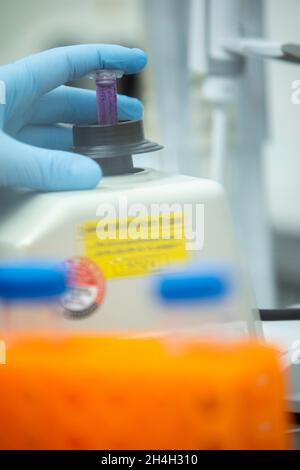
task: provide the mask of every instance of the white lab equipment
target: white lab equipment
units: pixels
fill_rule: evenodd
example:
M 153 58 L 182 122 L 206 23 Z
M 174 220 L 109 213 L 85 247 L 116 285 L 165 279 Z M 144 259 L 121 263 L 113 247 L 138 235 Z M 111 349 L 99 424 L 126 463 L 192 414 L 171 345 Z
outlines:
M 143 4 L 145 12 L 144 17 L 146 27 L 145 31 L 151 59 L 149 63 L 150 71 L 153 75 L 153 86 L 154 98 L 157 108 L 157 117 L 160 139 L 165 148 L 161 153 L 161 158 L 155 168 L 165 171 L 196 175 L 195 169 L 192 164 L 192 149 L 190 143 L 189 118 L 189 78 L 187 64 L 187 53 L 189 22 L 188 0 L 183 2 L 182 0 L 144 0 Z
M 176 263 L 197 260 L 226 261 L 236 266 L 241 266 L 236 242 L 224 192 L 216 182 L 184 176 L 163 174 L 148 168 L 139 172 L 105 177 L 96 189 L 87 191 L 48 193 L 35 193 L 29 190 L 15 189 L 1 189 L 0 258 L 25 259 L 31 257 L 51 256 L 67 261 L 75 270 L 73 295 L 64 302 L 66 310 L 72 317 L 88 315 L 97 308 L 97 314 L 86 318 L 80 323 L 89 327 L 95 324 L 113 329 L 121 324 L 144 327 L 145 300 L 141 288 L 144 276 Z M 104 220 L 111 227 L 121 223 L 127 227 L 134 215 L 131 209 L 136 210 L 137 203 L 148 211 L 135 219 L 140 223 L 162 222 L 165 217 L 176 223 L 179 231 L 184 230 L 183 237 L 164 240 L 162 232 L 155 241 L 144 239 L 135 242 L 127 235 L 121 240 L 115 239 L 113 234 L 105 240 L 97 239 L 97 232 L 103 220 L 103 211 L 111 207 L 114 214 Z M 180 210 L 185 207 L 190 207 L 191 219 L 183 217 Z M 245 296 L 245 303 L 248 314 L 252 315 L 252 302 Z M 157 216 L 150 211 L 154 205 L 163 211 Z M 185 237 L 190 234 L 195 235 L 189 240 Z
M 141 121 L 126 121 L 113 126 L 104 125 L 74 126 L 74 151 L 82 153 L 98 162 L 101 166 L 104 176 L 98 187 L 92 190 L 48 193 L 39 193 L 24 189 L 2 189 L 0 201 L 0 257 L 22 259 L 45 256 L 58 258 L 65 261 L 72 271 L 72 288 L 63 301 L 66 317 L 81 318 L 80 327 L 85 328 L 97 327 L 110 329 L 121 328 L 123 324 L 128 328 L 151 328 L 151 316 L 147 312 L 143 286 L 145 276 L 162 271 L 179 263 L 221 261 L 226 262 L 242 272 L 242 267 L 224 191 L 220 185 L 213 181 L 185 176 L 162 173 L 148 168 L 134 168 L 131 155 L 160 149 L 159 145 L 145 139 Z M 253 318 L 253 304 L 245 284 L 243 284 L 242 307 L 249 319 Z
M 285 44 L 279 41 L 269 41 L 261 37 L 264 32 L 264 6 L 262 0 L 191 0 L 191 5 L 189 61 L 191 69 L 205 77 L 203 89 L 204 98 L 211 104 L 213 125 L 212 134 L 212 177 L 224 184 L 228 191 L 239 237 L 251 274 L 259 307 L 273 307 L 277 298 L 274 285 L 272 250 L 272 239 L 267 215 L 265 191 L 263 175 L 262 148 L 267 135 L 266 102 L 263 61 L 257 59 L 276 59 L 284 62 L 299 63 L 300 49 L 296 44 Z M 229 149 L 228 143 L 230 132 L 228 125 L 229 116 L 234 111 L 236 115 L 237 136 L 236 157 L 228 159 Z M 230 185 L 226 184 L 225 168 L 231 165 L 231 176 Z
M 223 183 L 228 191 L 241 245 L 250 270 L 256 296 L 259 306 L 273 306 L 275 301 L 272 253 L 272 242 L 268 223 L 262 175 L 262 146 L 266 133 L 266 124 L 263 64 L 250 58 L 246 60 L 241 56 L 231 52 L 226 46 L 231 38 L 258 37 L 263 34 L 263 8 L 261 0 L 231 0 L 224 2 L 217 0 L 191 0 L 190 66 L 193 71 L 205 76 L 203 92 L 204 96 L 212 108 L 212 177 Z M 231 165 L 231 180 L 227 188 L 225 170 L 229 163 L 228 154 L 230 150 L 228 144 L 230 130 L 228 126 L 229 113 L 233 113 L 234 108 L 236 113 L 237 139 L 236 157 Z

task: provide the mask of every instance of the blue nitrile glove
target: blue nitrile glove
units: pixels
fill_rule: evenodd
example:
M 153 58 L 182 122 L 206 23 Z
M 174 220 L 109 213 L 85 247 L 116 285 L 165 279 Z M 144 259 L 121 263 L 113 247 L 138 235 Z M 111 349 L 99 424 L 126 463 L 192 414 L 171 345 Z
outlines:
M 147 60 L 144 51 L 112 45 L 78 45 L 80 46 L 62 47 L 46 51 L 4 66 L 0 67 L 0 186 L 17 186 L 45 190 L 58 190 L 87 189 L 95 187 L 101 178 L 101 170 L 93 160 L 67 151 L 72 145 L 72 129 L 62 123 L 86 124 L 97 122 L 96 100 L 95 92 L 86 90 L 62 86 L 66 82 L 86 75 L 93 70 L 101 68 L 120 69 L 129 74 L 141 70 L 145 65 Z M 136 99 L 120 95 L 118 99 L 119 119 L 136 119 L 141 118 L 143 110 L 141 103 Z

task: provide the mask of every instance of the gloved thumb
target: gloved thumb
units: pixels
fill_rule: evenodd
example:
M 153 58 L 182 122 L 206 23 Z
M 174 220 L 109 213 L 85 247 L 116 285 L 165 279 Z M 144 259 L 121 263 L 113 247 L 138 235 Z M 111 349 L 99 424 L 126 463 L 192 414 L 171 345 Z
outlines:
M 7 135 L 2 132 L 0 135 L 0 186 L 12 186 L 25 187 L 40 190 L 48 191 L 81 190 L 94 188 L 101 178 L 102 173 L 98 164 L 87 157 L 69 152 L 45 149 L 25 144 L 18 141 Z

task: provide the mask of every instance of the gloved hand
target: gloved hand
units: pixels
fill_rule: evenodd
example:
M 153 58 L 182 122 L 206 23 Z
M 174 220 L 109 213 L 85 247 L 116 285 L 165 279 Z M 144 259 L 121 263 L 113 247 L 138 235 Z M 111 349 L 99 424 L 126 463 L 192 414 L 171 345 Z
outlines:
M 80 45 L 53 49 L 37 54 L 0 68 L 0 91 L 6 88 L 5 99 L 2 92 L 2 105 L 0 95 L 0 186 L 20 186 L 43 190 L 58 190 L 87 189 L 95 187 L 101 178 L 101 169 L 94 161 L 83 156 L 64 151 L 72 147 L 72 129 L 60 123 L 88 124 L 97 122 L 96 97 L 93 91 L 61 86 L 68 81 L 84 76 L 93 70 L 101 68 L 120 69 L 129 74 L 137 72 L 145 66 L 147 60 L 144 51 L 111 45 Z M 143 111 L 141 103 L 136 99 L 122 95 L 118 97 L 118 111 L 120 119 L 140 119 Z

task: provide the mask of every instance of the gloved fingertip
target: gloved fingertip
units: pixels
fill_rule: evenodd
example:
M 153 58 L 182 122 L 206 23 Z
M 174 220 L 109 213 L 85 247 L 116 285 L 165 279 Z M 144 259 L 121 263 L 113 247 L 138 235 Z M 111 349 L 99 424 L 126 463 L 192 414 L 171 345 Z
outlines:
M 130 105 L 128 109 L 128 113 L 130 114 L 130 118 L 134 120 L 138 120 L 143 118 L 144 110 L 144 108 L 142 104 L 139 99 L 133 98 L 132 97 Z
M 130 120 L 139 120 L 143 118 L 144 110 L 143 104 L 142 103 L 139 99 L 130 97 L 124 95 L 120 95 L 119 97 L 118 95 L 118 118 L 121 120 L 129 119 Z
M 136 60 L 136 65 L 137 65 L 139 69 L 143 69 L 146 66 L 148 59 L 146 54 L 142 49 L 136 48 L 131 49 L 135 52 Z
M 93 160 L 87 157 L 79 155 L 76 155 L 76 157 L 71 157 L 72 159 L 69 170 L 70 177 L 69 182 L 69 189 L 79 190 L 84 189 L 92 189 L 96 187 L 102 177 L 102 172 L 100 166 Z

